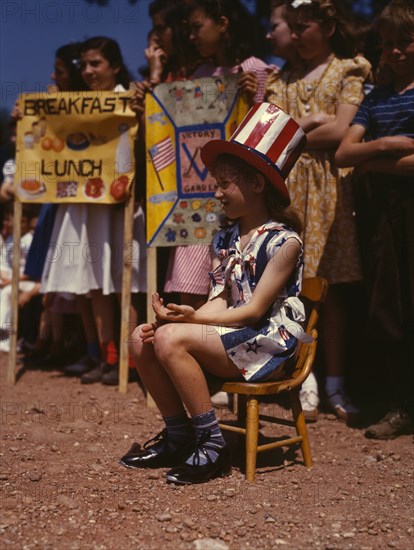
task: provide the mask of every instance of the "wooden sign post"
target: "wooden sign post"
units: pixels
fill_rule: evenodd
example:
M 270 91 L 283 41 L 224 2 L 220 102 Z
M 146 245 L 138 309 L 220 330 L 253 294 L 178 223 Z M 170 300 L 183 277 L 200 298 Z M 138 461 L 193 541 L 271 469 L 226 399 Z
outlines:
M 122 286 L 121 309 L 120 347 L 119 384 L 119 393 L 127 393 L 128 388 L 129 358 L 130 322 L 131 292 L 132 272 L 133 246 L 133 227 L 134 215 L 135 177 L 131 186 L 131 191 L 129 196 L 125 203 L 124 210 L 124 230 L 123 271 Z
M 16 381 L 16 368 L 17 348 L 18 326 L 18 297 L 19 289 L 20 267 L 20 260 L 22 251 L 20 247 L 21 233 L 22 203 L 16 200 L 14 202 L 13 227 L 13 249 L 12 274 L 11 311 L 11 326 L 7 327 L 10 331 L 10 346 L 7 379 L 8 384 L 14 385 Z

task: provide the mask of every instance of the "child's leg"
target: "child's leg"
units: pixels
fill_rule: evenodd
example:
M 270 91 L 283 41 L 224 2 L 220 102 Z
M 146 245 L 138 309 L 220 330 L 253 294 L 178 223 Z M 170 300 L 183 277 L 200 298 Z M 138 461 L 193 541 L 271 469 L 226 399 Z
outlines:
M 92 306 L 100 343 L 106 343 L 114 340 L 115 336 L 115 326 L 114 311 L 115 303 L 113 294 L 104 295 L 100 289 L 92 290 Z
M 165 417 L 174 416 L 186 413 L 183 404 L 169 376 L 159 362 L 154 351 L 154 346 L 152 343 L 144 344 L 139 336 L 141 327 L 137 327 L 133 333 L 131 339 L 130 349 L 133 356 L 138 373 L 144 385 L 155 401 L 161 413 Z
M 324 345 L 326 369 L 326 378 L 325 385 L 328 401 L 338 418 L 342 420 L 348 421 L 354 418 L 358 415 L 359 411 L 352 403 L 345 392 L 344 381 L 346 341 L 346 297 L 344 285 L 331 285 L 328 291 L 327 297 L 323 309 L 323 314 L 321 320 L 321 335 Z
M 201 325 L 171 323 L 158 328 L 155 334 L 154 344 L 143 344 L 139 336 L 140 326 L 133 332 L 131 348 L 140 378 L 157 404 L 163 416 L 170 416 L 178 414 L 184 410 L 182 402 L 186 405 L 191 415 L 202 414 L 211 408 L 211 403 L 209 391 L 206 380 L 201 367 L 212 374 L 222 378 L 231 379 L 240 378 L 240 372 L 229 360 L 223 346 L 220 338 L 214 328 Z
M 92 306 L 102 353 L 103 359 L 106 364 L 104 368 L 101 372 L 101 376 L 97 375 L 97 381 L 101 381 L 106 384 L 115 385 L 118 383 L 119 369 L 119 348 L 116 342 L 116 336 L 115 307 L 117 307 L 117 302 L 114 294 L 104 295 L 101 289 L 92 291 Z
M 1 333 L 0 351 L 9 352 L 10 348 L 10 344 L 9 339 L 10 339 L 11 319 L 11 293 L 12 285 L 8 285 L 1 289 L 0 290 L 0 327 Z
M 140 450 L 133 446 L 127 455 L 121 458 L 121 464 L 132 467 L 152 467 L 181 465 L 180 469 L 171 473 L 169 480 L 180 483 L 196 483 L 229 473 L 230 469 L 230 456 L 216 419 L 211 403 L 208 387 L 202 368 L 219 377 L 238 380 L 241 376 L 236 366 L 229 361 L 219 336 L 213 327 L 198 325 L 172 323 L 158 328 L 156 332 L 153 344 L 143 344 L 139 336 L 140 326 L 134 333 L 131 347 L 140 377 L 160 409 L 166 424 L 167 436 L 150 447 Z M 186 415 L 183 402 L 190 412 L 196 440 L 196 446 L 188 439 L 189 433 L 185 420 Z M 170 433 L 182 436 L 180 446 L 175 442 L 169 443 Z M 187 434 L 186 441 L 183 433 Z
M 81 319 L 87 347 L 86 351 L 86 355 L 79 360 L 69 365 L 65 369 L 65 374 L 71 376 L 88 376 L 91 371 L 97 372 L 96 378 L 100 379 L 100 367 L 102 355 L 97 329 L 93 312 L 91 299 L 84 295 L 76 295 L 76 305 Z
M 227 379 L 241 379 L 240 371 L 228 358 L 220 338 L 214 327 L 188 324 L 167 324 L 156 331 L 154 345 L 154 352 L 159 362 L 168 374 L 176 390 L 190 413 L 196 439 L 195 446 L 185 459 L 167 473 L 167 481 L 183 484 L 201 483 L 217 477 L 229 474 L 231 470 L 231 462 L 229 450 L 220 430 L 211 401 L 208 386 L 202 368 L 215 376 Z
M 81 318 L 86 340 L 88 348 L 88 354 L 92 357 L 99 358 L 101 357 L 98 334 L 93 312 L 91 299 L 88 298 L 84 295 L 76 295 L 76 302 Z
M 156 331 L 154 343 L 154 351 L 157 359 L 167 373 L 179 395 L 192 416 L 202 414 L 211 409 L 211 401 L 208 386 L 202 368 L 216 376 L 227 379 L 236 379 L 241 378 L 240 372 L 234 364 L 229 360 L 222 343 L 220 337 L 213 327 L 194 324 L 180 324 L 171 323 L 161 327 Z

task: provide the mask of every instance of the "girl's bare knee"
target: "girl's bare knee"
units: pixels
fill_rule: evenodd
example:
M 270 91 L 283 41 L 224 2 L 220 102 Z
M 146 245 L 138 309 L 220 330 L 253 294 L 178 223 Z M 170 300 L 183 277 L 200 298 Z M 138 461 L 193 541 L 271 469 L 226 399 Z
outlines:
M 131 354 L 135 357 L 141 353 L 142 347 L 142 341 L 140 335 L 140 326 L 139 326 L 135 328 L 130 337 L 129 344 L 129 350 Z
M 155 333 L 154 342 L 154 352 L 162 361 L 162 357 L 170 355 L 176 351 L 181 347 L 182 340 L 180 326 L 172 323 L 163 325 L 158 328 Z

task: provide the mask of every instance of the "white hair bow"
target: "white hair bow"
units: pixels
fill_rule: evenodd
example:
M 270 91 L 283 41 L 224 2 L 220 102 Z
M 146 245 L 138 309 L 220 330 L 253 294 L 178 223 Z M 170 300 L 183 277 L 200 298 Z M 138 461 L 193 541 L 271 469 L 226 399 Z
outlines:
M 312 0 L 294 0 L 291 5 L 291 7 L 296 8 L 297 8 L 303 5 L 310 5 L 312 2 Z

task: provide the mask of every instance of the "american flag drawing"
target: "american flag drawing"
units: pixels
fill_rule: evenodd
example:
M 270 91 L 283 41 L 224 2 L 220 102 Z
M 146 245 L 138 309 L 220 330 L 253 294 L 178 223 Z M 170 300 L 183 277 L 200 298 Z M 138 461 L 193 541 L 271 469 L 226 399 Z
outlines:
M 171 164 L 175 161 L 175 150 L 171 139 L 172 138 L 168 137 L 154 145 L 149 149 L 149 153 L 156 171 L 157 173 Z

